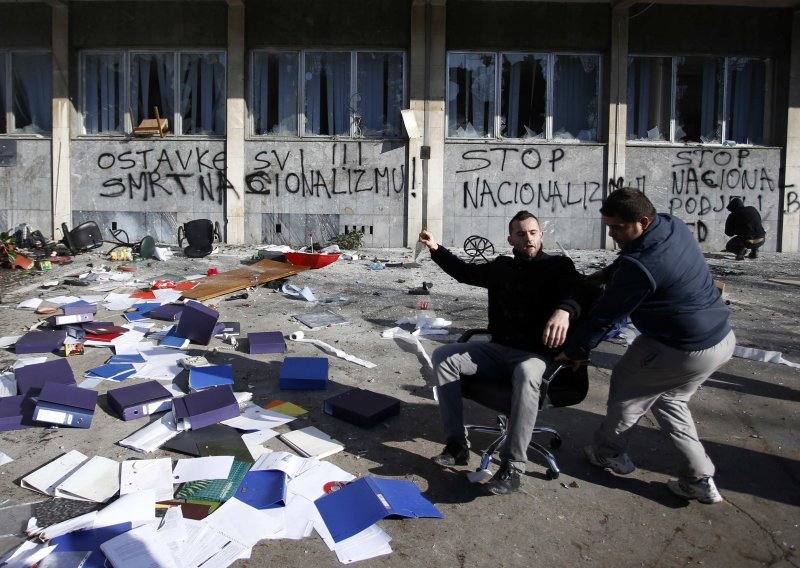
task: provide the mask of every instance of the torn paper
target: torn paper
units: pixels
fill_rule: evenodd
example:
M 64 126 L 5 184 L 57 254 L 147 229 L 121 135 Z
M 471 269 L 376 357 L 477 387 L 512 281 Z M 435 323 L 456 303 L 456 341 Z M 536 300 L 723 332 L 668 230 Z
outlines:
M 734 352 L 734 356 L 747 359 L 786 365 L 795 368 L 800 368 L 800 363 L 792 362 L 787 360 L 783 357 L 781 352 L 773 351 L 768 351 L 756 348 L 744 347 L 736 345 Z
M 382 331 L 381 337 L 401 340 L 416 347 L 416 352 L 422 357 L 430 368 L 433 368 L 432 362 L 430 358 L 421 343 L 416 332 L 411 333 L 399 327 L 396 327 Z
M 305 339 L 302 332 L 296 332 L 289 335 L 291 341 L 303 342 L 313 344 L 338 357 L 345 360 L 367 368 L 373 368 L 378 365 L 351 355 L 320 340 L 312 339 Z

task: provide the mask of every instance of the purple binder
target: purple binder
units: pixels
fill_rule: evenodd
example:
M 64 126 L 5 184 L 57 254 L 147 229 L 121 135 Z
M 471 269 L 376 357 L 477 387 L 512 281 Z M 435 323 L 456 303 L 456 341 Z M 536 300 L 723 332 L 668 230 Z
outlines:
M 193 342 L 198 344 L 207 345 L 210 341 L 214 334 L 214 329 L 219 317 L 219 313 L 197 301 L 189 301 L 185 305 L 178 322 L 177 330 L 175 335 L 188 339 Z
M 284 353 L 287 349 L 286 342 L 282 333 L 277 330 L 272 332 L 256 332 L 248 334 L 249 348 L 249 354 L 280 353 Z
M 54 352 L 62 348 L 67 335 L 65 331 L 31 331 L 22 336 L 15 344 L 15 353 L 20 354 L 45 353 Z
M 97 310 L 97 305 L 80 300 L 72 303 L 66 304 L 61 306 L 64 315 L 91 314 L 96 314 Z
M 149 318 L 173 322 L 178 321 L 184 309 L 184 304 L 166 304 L 154 309 L 149 312 Z
M 156 381 L 152 380 L 142 383 L 123 387 L 108 391 L 107 398 L 110 406 L 124 421 L 140 418 L 171 409 L 172 395 L 166 388 Z
M 191 429 L 199 429 L 240 415 L 239 407 L 233 392 L 229 386 L 219 386 L 188 394 L 183 397 L 173 399 L 173 410 L 176 421 L 190 425 Z
M 48 382 L 43 387 L 39 395 L 33 417 L 36 421 L 81 428 L 90 428 L 98 396 L 98 392 L 71 385 L 65 385 L 53 382 Z
M 5 431 L 29 428 L 33 424 L 32 418 L 35 402 L 30 396 L 19 395 L 0 398 L 0 431 Z
M 57 359 L 52 361 L 37 364 L 27 365 L 16 369 L 15 376 L 17 382 L 19 395 L 35 394 L 42 389 L 45 383 L 53 382 L 65 385 L 76 385 L 73 373 L 67 359 Z

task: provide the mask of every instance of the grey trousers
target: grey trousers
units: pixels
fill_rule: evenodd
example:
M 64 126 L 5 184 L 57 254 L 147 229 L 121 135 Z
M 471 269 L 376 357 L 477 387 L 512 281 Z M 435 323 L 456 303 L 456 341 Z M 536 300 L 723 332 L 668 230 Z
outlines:
M 631 429 L 647 411 L 651 410 L 661 429 L 669 438 L 681 456 L 678 474 L 681 479 L 692 480 L 714 475 L 715 468 L 699 440 L 688 403 L 699 386 L 715 371 L 732 357 L 736 340 L 732 330 L 720 343 L 706 350 L 687 352 L 669 347 L 651 338 L 642 335 L 637 337 L 613 370 L 611 376 L 606 418 L 595 434 L 595 451 L 601 455 L 610 457 L 626 451 Z
M 500 460 L 511 461 L 515 468 L 522 472 L 526 469 L 527 449 L 537 417 L 541 379 L 546 369 L 547 360 L 543 357 L 530 352 L 492 343 L 475 343 L 446 344 L 435 350 L 432 357 L 437 384 L 438 401 L 446 437 L 467 445 L 463 416 L 463 403 L 459 382 L 463 377 L 500 378 L 507 380 L 510 376 L 512 383 L 512 409 L 510 415 L 506 442 L 500 452 Z

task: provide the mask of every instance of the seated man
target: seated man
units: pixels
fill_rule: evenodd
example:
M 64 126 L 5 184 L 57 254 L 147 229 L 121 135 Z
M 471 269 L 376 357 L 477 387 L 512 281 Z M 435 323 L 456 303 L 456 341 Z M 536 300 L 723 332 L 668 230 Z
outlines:
M 442 466 L 467 465 L 469 457 L 468 443 L 464 426 L 460 376 L 511 378 L 513 386 L 512 410 L 509 420 L 507 441 L 500 453 L 501 466 L 486 486 L 492 494 L 508 494 L 520 488 L 520 473 L 525 472 L 528 447 L 537 416 L 541 379 L 548 363 L 566 339 L 570 321 L 578 317 L 581 308 L 571 297 L 572 291 L 577 289 L 582 279 L 569 258 L 549 255 L 542 251 L 543 235 L 536 217 L 527 211 L 520 211 L 510 220 L 508 242 L 513 248 L 513 257 L 501 256 L 485 264 L 468 264 L 439 244 L 427 230 L 420 232 L 420 241 L 429 248 L 433 260 L 447 273 L 458 281 L 488 289 L 488 327 L 493 339 L 488 343 L 458 343 L 441 346 L 433 352 L 434 371 L 436 376 L 439 405 L 446 437 L 446 448 L 432 460 Z
M 731 213 L 727 216 L 724 233 L 732 238 L 726 243 L 726 250 L 736 254 L 736 260 L 743 260 L 746 252 L 750 249 L 749 258 L 753 259 L 757 258 L 757 249 L 764 245 L 766 232 L 763 226 L 761 217 L 757 209 L 751 206 L 745 206 L 741 198 L 732 198 L 726 208 Z

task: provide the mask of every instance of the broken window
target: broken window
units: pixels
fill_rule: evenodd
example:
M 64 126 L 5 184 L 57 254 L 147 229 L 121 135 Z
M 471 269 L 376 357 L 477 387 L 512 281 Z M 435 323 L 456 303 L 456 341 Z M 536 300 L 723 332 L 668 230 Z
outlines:
M 676 57 L 675 120 L 675 131 L 674 140 L 680 142 L 722 143 L 723 57 Z
M 547 56 L 539 54 L 502 54 L 501 86 L 500 136 L 512 138 L 544 138 L 546 134 L 547 104 Z
M 155 111 L 157 107 L 160 118 L 174 119 L 175 83 L 175 62 L 173 53 L 132 53 L 131 58 L 131 94 L 132 118 L 134 126 L 138 125 L 143 119 L 156 118 Z M 174 126 L 170 122 L 169 127 L 170 131 L 175 132 Z
M 768 60 L 732 57 L 727 59 L 725 116 L 726 120 L 725 140 L 748 144 L 764 144 L 765 140 L 766 87 L 768 83 L 767 77 L 771 70 Z
M 257 135 L 275 134 L 280 135 L 297 135 L 298 91 L 298 56 L 297 52 L 273 53 L 256 52 L 253 57 L 253 94 L 252 98 L 253 132 Z
M 448 124 L 448 136 L 459 138 L 484 138 L 494 135 L 495 95 L 495 53 L 450 53 L 448 64 L 448 110 L 447 114 Z
M 628 63 L 627 128 L 629 140 L 661 140 L 691 143 L 713 143 L 764 144 L 767 139 L 769 109 L 767 92 L 772 80 L 771 60 L 742 57 L 653 57 L 631 56 Z M 668 128 L 671 119 L 673 126 Z
M 554 56 L 553 91 L 553 139 L 575 139 L 583 141 L 597 140 L 599 69 L 599 56 L 589 55 L 559 55 Z
M 49 135 L 52 130 L 52 78 L 51 57 L 50 53 L 32 52 L 0 52 L 0 126 L 0 134 L 22 134 Z
M 357 85 L 352 106 L 355 136 L 374 136 L 397 137 L 401 135 L 401 110 L 403 103 L 404 85 L 403 66 L 403 54 L 394 52 L 359 52 L 356 59 Z
M 83 58 L 84 96 L 84 125 L 86 133 L 124 133 L 124 88 L 123 57 L 121 53 L 113 54 L 85 54 Z
M 329 51 L 265 52 L 255 51 L 252 58 L 253 76 L 251 96 L 252 131 L 254 135 L 382 137 L 398 137 L 402 135 L 400 111 L 405 103 L 405 56 L 403 52 L 389 51 Z M 298 109 L 298 100 L 302 101 L 302 111 Z
M 224 135 L 226 114 L 226 61 L 224 52 L 174 52 L 113 51 L 101 53 L 86 52 L 81 54 L 83 132 L 89 134 L 124 134 L 141 125 L 144 120 L 159 118 L 166 121 L 169 132 L 187 135 Z
M 628 65 L 627 106 L 627 138 L 634 140 L 662 141 L 669 140 L 670 136 L 672 61 L 671 57 L 630 57 Z
M 183 53 L 181 57 L 181 81 L 180 85 L 181 101 L 180 108 L 182 133 L 190 135 L 223 135 L 225 131 L 226 105 L 225 74 L 225 55 L 220 53 L 209 53 L 191 54 Z
M 305 122 L 305 134 L 320 135 L 348 135 L 350 128 L 351 101 L 350 84 L 350 54 L 341 52 L 307 52 L 305 56 L 305 95 L 304 100 Z

